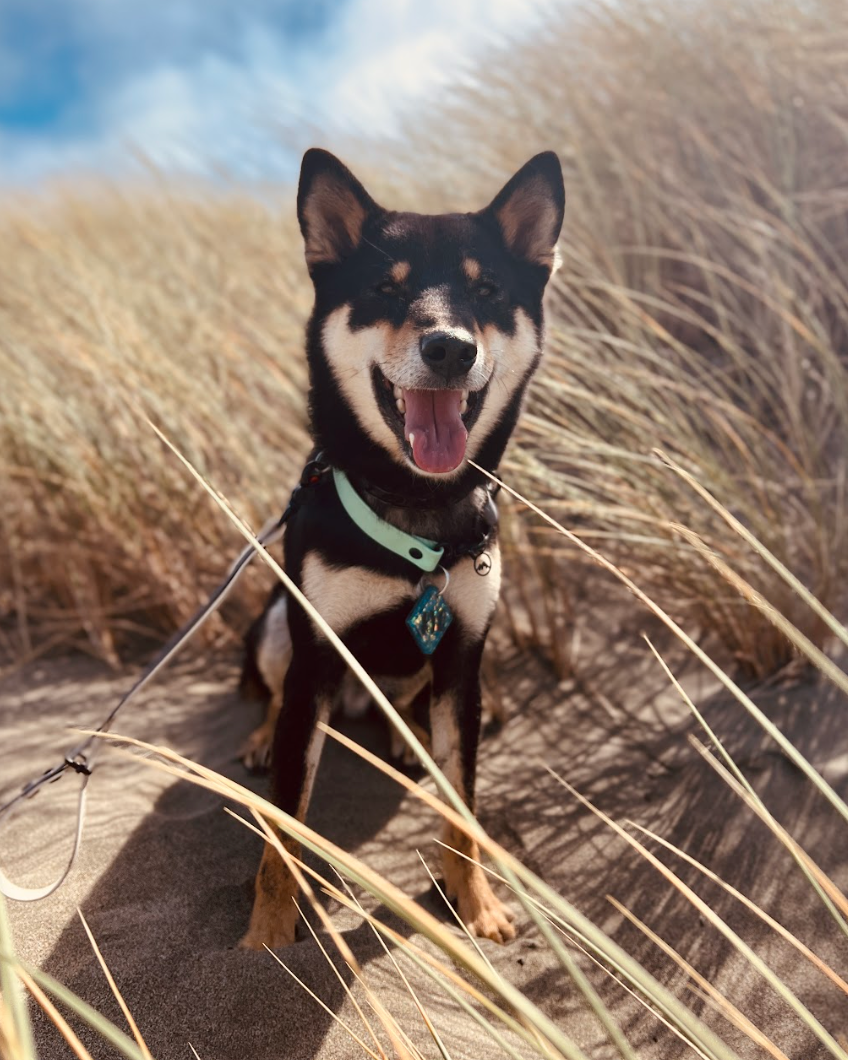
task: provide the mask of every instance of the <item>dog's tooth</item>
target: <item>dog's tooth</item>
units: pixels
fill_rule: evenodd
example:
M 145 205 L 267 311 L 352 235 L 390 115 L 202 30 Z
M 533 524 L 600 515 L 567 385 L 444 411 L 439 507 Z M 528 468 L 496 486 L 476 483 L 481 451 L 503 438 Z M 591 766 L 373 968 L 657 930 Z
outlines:
M 414 432 L 410 432 L 408 436 L 407 437 L 410 447 L 414 447 Z
M 469 390 L 462 390 L 461 393 L 461 397 L 463 402 L 467 402 L 470 392 Z
M 394 385 L 393 393 L 396 400 L 403 400 L 403 390 L 399 385 Z
M 468 408 L 468 402 L 466 398 L 463 398 L 459 406 L 460 414 L 463 415 L 467 412 Z
M 405 400 L 401 397 L 396 400 L 396 406 L 398 410 L 401 414 L 405 414 L 406 408 Z

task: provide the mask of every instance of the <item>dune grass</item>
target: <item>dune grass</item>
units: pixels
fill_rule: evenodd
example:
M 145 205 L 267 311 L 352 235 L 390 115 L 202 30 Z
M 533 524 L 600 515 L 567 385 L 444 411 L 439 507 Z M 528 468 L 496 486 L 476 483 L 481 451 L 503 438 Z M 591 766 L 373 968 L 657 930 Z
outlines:
M 79 193 L 30 207 L 5 210 L 1 225 L 5 251 L 0 262 L 0 497 L 4 532 L 0 537 L 0 610 L 16 617 L 3 631 L 16 653 L 67 640 L 115 661 L 117 644 L 135 634 L 170 630 L 194 610 L 228 565 L 231 543 L 178 474 L 141 418 L 144 413 L 161 422 L 257 521 L 282 508 L 307 448 L 301 333 L 308 309 L 307 292 L 297 253 L 296 223 L 245 197 L 191 198 L 162 191 L 112 191 L 100 195 Z M 257 605 L 256 591 L 244 597 L 248 607 Z
M 682 522 L 820 647 L 832 633 L 718 515 L 651 454 L 658 446 L 693 474 L 825 605 L 838 609 L 848 556 L 845 492 L 848 443 L 848 204 L 842 163 L 848 144 L 848 13 L 838 0 L 745 0 L 734 3 L 627 0 L 552 13 L 546 32 L 491 59 L 471 82 L 412 123 L 404 145 L 359 145 L 350 159 L 381 198 L 405 208 L 478 208 L 532 151 L 553 146 L 564 160 L 568 199 L 561 268 L 549 298 L 549 350 L 503 471 L 562 520 L 585 531 L 668 607 L 721 644 L 748 676 L 770 676 L 796 657 L 785 634 L 755 612 L 674 526 Z M 271 203 L 228 189 L 175 189 L 163 181 L 156 186 L 69 190 L 0 205 L 0 519 L 0 650 L 17 659 L 60 645 L 82 647 L 112 661 L 137 634 L 162 635 L 194 610 L 233 552 L 232 540 L 179 475 L 140 417 L 149 415 L 257 526 L 282 506 L 306 451 L 302 330 L 310 298 L 289 188 Z M 584 568 L 554 534 L 513 519 L 503 535 L 511 558 L 507 626 L 524 646 L 539 646 L 564 675 Z M 210 631 L 214 638 L 242 628 L 261 591 L 256 578 Z
M 837 607 L 846 567 L 846 455 L 848 448 L 848 202 L 842 169 L 848 146 L 848 10 L 836 1 L 743 0 L 737 4 L 627 1 L 567 8 L 548 34 L 491 60 L 479 84 L 457 92 L 446 117 L 439 113 L 413 147 L 413 159 L 439 150 L 428 202 L 435 203 L 435 189 L 467 186 L 467 165 L 488 177 L 519 163 L 532 144 L 554 147 L 564 159 L 568 200 L 562 248 L 564 261 L 551 298 L 550 354 L 507 464 L 513 484 L 525 486 L 570 524 L 579 523 L 649 582 L 653 594 L 719 637 L 749 675 L 763 677 L 790 661 L 792 650 L 782 633 L 752 615 L 706 564 L 692 564 L 671 521 L 686 522 L 820 644 L 826 632 L 713 514 L 650 457 L 657 445 L 683 463 L 825 602 Z
M 311 933 L 328 961 L 331 942 L 354 976 L 355 989 L 345 987 L 363 1028 L 341 1024 L 362 1054 L 380 1059 L 418 1060 L 429 1054 L 424 1042 L 432 1042 L 445 1060 L 451 1060 L 453 1044 L 442 1035 L 422 999 L 431 983 L 447 995 L 504 1055 L 589 1060 L 570 1033 L 522 995 L 491 964 L 476 942 L 442 923 L 366 865 L 242 786 L 168 749 L 109 734 L 108 741 L 140 750 L 145 764 L 188 779 L 242 806 L 290 863 L 326 933 L 327 943 Z M 638 1058 L 616 1018 L 574 959 L 574 947 L 593 958 L 646 1006 L 652 1018 L 688 1043 L 694 1055 L 713 1060 L 741 1060 L 736 1037 L 727 1037 L 707 1010 L 714 1009 L 748 1043 L 777 1060 L 787 1060 L 776 1028 L 754 1024 L 728 995 L 718 990 L 656 931 L 632 913 L 625 902 L 609 897 L 614 907 L 641 930 L 683 970 L 694 991 L 688 996 L 673 992 L 533 872 L 510 855 L 480 827 L 381 692 L 315 612 L 317 621 L 421 760 L 437 785 L 437 796 L 328 727 L 327 731 L 455 825 L 475 837 L 495 866 L 495 875 L 508 887 L 535 924 L 623 1060 Z M 719 883 L 790 944 L 825 979 L 848 996 L 848 984 L 803 941 L 786 930 L 772 915 L 727 885 L 712 871 L 638 824 L 612 821 L 563 780 L 566 789 L 646 858 L 712 927 L 725 937 L 828 1055 L 840 1060 L 848 1058 L 844 1038 L 829 1031 L 776 971 L 669 866 L 659 861 L 635 833 L 657 841 Z M 34 1058 L 26 1015 L 18 998 L 17 981 L 24 985 L 82 1060 L 90 1056 L 47 993 L 110 1041 L 124 1056 L 151 1056 L 105 965 L 104 971 L 137 1041 L 133 1041 L 48 976 L 24 965 L 16 958 L 0 901 L 0 973 L 3 977 L 5 1006 L 0 1008 L 0 1042 L 10 1060 Z M 415 1001 L 426 1032 L 401 1024 L 368 982 L 367 975 L 318 898 L 314 883 L 342 907 L 357 913 L 385 940 L 393 968 Z M 825 892 L 838 920 L 848 912 L 848 900 L 803 847 L 778 824 L 691 702 L 696 717 L 730 769 L 704 756 L 770 828 L 776 842 L 806 868 L 817 890 Z M 730 676 L 715 668 L 729 692 L 756 718 L 847 822 L 848 806 L 769 721 Z M 534 513 L 608 570 L 671 628 L 706 666 L 714 668 L 712 660 L 622 571 L 531 502 Z M 351 887 L 368 893 L 414 928 L 415 936 L 407 939 L 365 909 Z M 288 853 L 267 826 L 269 821 L 299 841 L 333 871 L 318 871 Z M 195 479 L 247 539 L 251 533 L 195 468 Z M 847 642 L 848 630 L 798 585 L 792 588 Z M 784 630 L 800 653 L 810 650 L 805 637 L 789 623 Z M 262 559 L 285 580 L 272 557 L 262 550 Z M 841 687 L 845 676 L 837 669 L 827 675 Z M 706 999 L 709 1009 L 699 1013 L 691 1001 Z M 421 935 L 436 947 L 436 954 L 421 946 Z M 96 943 L 85 925 L 101 965 Z M 287 972 L 285 959 L 275 957 Z
M 477 840 L 537 927 L 623 1060 L 635 1060 L 635 1054 L 613 1017 L 553 930 L 557 925 L 599 957 L 643 997 L 698 1054 L 718 1060 L 734 1060 L 734 1049 L 582 914 L 488 836 L 467 809 L 421 744 L 340 640 L 212 487 L 188 464 L 189 471 L 294 595 L 361 680 L 435 781 L 441 800 L 324 725 L 330 735 L 358 753 Z M 538 1055 L 585 1060 L 580 1047 L 492 967 L 472 939 L 471 947 L 458 941 L 421 908 L 368 868 L 304 825 L 233 782 L 168 750 L 117 738 L 159 756 L 160 767 L 188 778 L 249 808 L 259 822 L 271 821 L 404 919 L 497 996 L 498 1003 L 485 1005 L 490 1015 L 517 1033 Z M 848 806 L 746 694 L 663 609 L 611 561 L 569 531 L 547 513 L 502 482 L 501 486 L 628 588 L 640 602 L 654 612 L 756 720 L 821 793 L 844 822 L 848 820 Z M 715 930 L 724 935 L 831 1056 L 846 1060 L 848 1051 L 758 953 L 690 887 L 628 830 L 596 809 L 560 777 L 563 786 L 644 856 L 694 907 Z M 779 825 L 692 703 L 692 710 L 732 772 L 710 762 L 768 826 L 776 839 L 805 870 L 812 885 L 843 929 L 848 900 L 797 841 Z M 785 1056 L 766 1030 L 756 1026 L 727 998 L 696 973 L 682 955 L 672 952 L 674 958 L 723 1016 L 751 1042 L 778 1058 Z M 780 578 L 846 643 L 848 629 L 807 593 L 788 571 L 779 571 Z M 797 650 L 817 662 L 815 648 L 796 626 L 771 609 L 765 617 L 783 622 L 783 632 Z M 821 974 L 845 990 L 844 981 L 793 935 L 791 940 Z M 413 957 L 418 944 L 397 936 L 355 903 L 365 918 L 397 944 L 400 953 Z M 410 1039 L 400 1049 L 390 1014 L 380 1016 L 400 1057 L 420 1055 Z M 349 909 L 352 905 L 329 879 L 317 876 L 324 889 Z M 844 690 L 846 676 L 836 667 L 822 667 L 826 676 Z M 508 1055 L 496 1026 L 480 1023 Z M 668 951 L 660 936 L 636 920 L 652 939 Z M 270 830 L 263 826 L 283 857 L 292 860 Z M 356 971 L 355 957 L 339 945 L 344 960 Z M 326 927 L 328 919 L 312 896 L 311 901 Z M 765 546 L 753 539 L 756 550 L 773 560 Z M 719 515 L 732 522 L 728 513 L 713 501 Z M 633 920 L 625 905 L 613 904 Z M 775 921 L 758 909 L 767 924 Z M 443 1056 L 448 1052 L 436 1035 Z

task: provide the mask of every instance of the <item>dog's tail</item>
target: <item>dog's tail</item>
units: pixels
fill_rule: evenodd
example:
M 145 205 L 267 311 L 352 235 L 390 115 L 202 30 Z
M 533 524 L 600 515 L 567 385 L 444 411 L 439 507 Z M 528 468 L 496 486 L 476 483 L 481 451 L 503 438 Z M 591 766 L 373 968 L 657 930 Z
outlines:
M 251 642 L 251 636 L 252 626 L 245 639 L 245 647 L 241 672 L 238 685 L 238 692 L 241 699 L 250 702 L 266 702 L 270 696 L 270 691 L 262 679 L 256 660 L 255 650 Z

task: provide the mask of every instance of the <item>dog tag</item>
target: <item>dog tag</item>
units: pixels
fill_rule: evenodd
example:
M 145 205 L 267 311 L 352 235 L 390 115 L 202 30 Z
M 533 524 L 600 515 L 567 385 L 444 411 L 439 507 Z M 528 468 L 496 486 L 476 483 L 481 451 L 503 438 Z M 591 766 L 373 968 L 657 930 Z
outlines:
M 433 654 L 453 619 L 453 615 L 446 601 L 435 586 L 429 585 L 418 599 L 406 619 L 406 623 L 422 653 L 429 655 Z

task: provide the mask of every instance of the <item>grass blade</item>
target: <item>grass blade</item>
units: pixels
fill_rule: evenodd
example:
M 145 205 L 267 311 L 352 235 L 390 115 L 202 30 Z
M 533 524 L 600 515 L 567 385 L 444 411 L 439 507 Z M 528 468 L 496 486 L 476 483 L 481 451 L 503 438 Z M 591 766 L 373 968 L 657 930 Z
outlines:
M 704 995 L 735 1027 L 743 1032 L 753 1043 L 766 1051 L 776 1060 L 790 1060 L 787 1056 L 750 1020 L 672 947 L 614 897 L 608 895 L 607 898 L 618 912 L 636 926 L 683 970 L 701 989 Z
M 19 966 L 15 950 L 12 932 L 4 896 L 0 893 L 0 1015 L 5 1015 L 4 1024 L 4 1032 L 10 1053 L 16 1060 L 37 1060 L 31 1026 L 16 970 Z
M 577 536 L 568 530 L 533 503 L 486 470 L 469 461 L 478 470 L 532 510 L 556 530 L 616 577 L 620 581 L 682 641 L 686 646 L 734 696 L 814 785 L 848 823 L 848 806 L 844 801 L 810 764 L 806 759 L 729 676 L 668 614 L 645 593 L 621 570 Z
M 90 1055 L 70 1026 L 48 997 L 26 972 L 18 967 L 17 974 L 28 991 L 57 1029 L 78 1060 L 92 1060 Z
M 47 973 L 33 967 L 25 962 L 20 962 L 20 966 L 28 976 L 36 982 L 40 987 L 59 1001 L 78 1016 L 89 1026 L 108 1042 L 127 1060 L 147 1060 L 135 1041 L 122 1032 L 87 1003 Z
M 135 1021 L 105 961 L 81 909 L 77 908 L 77 911 L 91 946 L 104 973 L 110 988 L 120 1007 L 130 1027 L 132 1033 L 145 1060 L 153 1060 Z
M 626 825 L 638 830 L 664 847 L 701 872 L 704 876 L 720 886 L 766 924 L 799 952 L 820 972 L 828 978 L 844 993 L 848 996 L 848 983 L 841 977 L 799 939 L 754 902 L 696 859 L 661 836 L 635 821 L 627 820 Z
M 684 481 L 747 543 L 814 612 L 843 644 L 848 645 L 848 630 L 758 538 L 726 508 L 700 483 L 688 472 L 662 450 L 656 448 L 655 454 L 661 461 Z
M 674 873 L 623 828 L 601 811 L 553 770 L 548 771 L 583 805 L 589 809 L 652 864 L 724 937 L 728 939 L 793 1011 L 801 1022 L 818 1038 L 829 1052 L 840 1060 L 848 1060 L 848 1055 L 830 1033 L 771 969 L 759 955 L 705 902 Z

